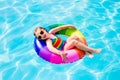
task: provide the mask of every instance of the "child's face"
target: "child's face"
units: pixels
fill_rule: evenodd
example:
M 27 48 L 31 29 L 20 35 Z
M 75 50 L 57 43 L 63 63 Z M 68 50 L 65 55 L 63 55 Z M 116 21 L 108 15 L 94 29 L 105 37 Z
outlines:
M 37 40 L 43 40 L 47 39 L 47 36 L 48 32 L 47 34 L 46 30 L 39 28 L 34 32 L 35 36 L 39 39 Z

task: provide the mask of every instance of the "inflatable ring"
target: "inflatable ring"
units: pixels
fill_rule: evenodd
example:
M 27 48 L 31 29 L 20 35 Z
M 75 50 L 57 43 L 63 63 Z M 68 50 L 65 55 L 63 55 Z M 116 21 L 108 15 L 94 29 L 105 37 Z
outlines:
M 34 46 L 35 50 L 40 57 L 49 62 L 57 64 L 66 63 L 71 63 L 80 59 L 83 58 L 84 54 L 85 56 L 85 52 L 76 48 L 75 48 L 65 51 L 67 53 L 66 57 L 67 55 L 67 58 L 65 62 L 63 61 L 60 55 L 53 53 L 49 51 L 46 45 L 46 42 L 42 40 L 39 40 L 35 38 L 34 41 Z M 65 29 L 58 32 L 56 34 L 68 36 L 68 37 L 74 35 L 75 35 L 81 38 L 82 42 L 86 45 L 87 45 L 86 41 L 83 35 L 80 31 L 71 29 L 72 28 L 67 28 L 69 29 Z M 49 30 L 56 27 L 62 26 L 64 24 L 56 24 L 52 25 L 48 27 L 49 29 Z

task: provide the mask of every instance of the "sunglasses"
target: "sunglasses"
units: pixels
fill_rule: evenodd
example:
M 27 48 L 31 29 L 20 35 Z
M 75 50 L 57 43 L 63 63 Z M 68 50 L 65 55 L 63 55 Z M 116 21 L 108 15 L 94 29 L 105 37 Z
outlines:
M 42 36 L 44 33 L 44 31 L 40 31 L 41 36 L 36 37 L 39 39 L 37 40 L 41 40 Z

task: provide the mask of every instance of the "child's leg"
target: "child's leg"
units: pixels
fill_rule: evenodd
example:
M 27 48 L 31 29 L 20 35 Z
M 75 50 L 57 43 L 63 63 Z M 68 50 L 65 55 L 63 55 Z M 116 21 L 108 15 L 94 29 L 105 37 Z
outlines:
M 80 42 L 76 40 L 72 40 L 68 42 L 67 42 L 64 47 L 64 50 L 68 50 L 74 47 L 76 47 L 81 50 L 92 53 L 98 53 L 102 50 L 98 49 L 96 49 L 90 48 L 81 42 Z
M 67 40 L 68 43 L 70 40 L 76 40 L 83 43 L 83 42 L 80 37 L 76 36 L 77 35 L 74 35 L 70 36 Z M 90 52 L 86 52 L 86 54 L 93 54 Z
M 70 36 L 67 40 L 68 43 L 70 40 L 76 40 L 82 42 L 82 41 L 78 36 L 74 35 L 72 36 Z
M 90 52 L 84 52 L 91 58 L 93 58 L 93 54 Z

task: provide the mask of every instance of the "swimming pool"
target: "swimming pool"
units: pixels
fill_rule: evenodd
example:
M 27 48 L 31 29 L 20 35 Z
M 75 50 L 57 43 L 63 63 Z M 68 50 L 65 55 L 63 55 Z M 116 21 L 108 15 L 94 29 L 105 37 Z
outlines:
M 118 0 L 65 0 L 12 0 L 0 0 L 0 80 L 120 80 L 120 76 L 119 78 L 120 72 L 120 48 L 119 50 L 120 44 L 120 1 Z M 65 64 L 57 65 L 49 63 L 39 57 L 34 50 L 33 45 L 34 35 L 33 37 L 33 32 L 36 26 L 42 26 L 46 27 L 49 25 L 53 24 L 57 24 L 58 23 L 71 24 L 76 26 L 85 36 L 90 47 L 97 48 L 102 48 L 102 52 L 100 54 L 96 54 L 95 53 L 94 58 L 90 59 L 87 55 L 82 59 L 76 62 L 69 64 Z

